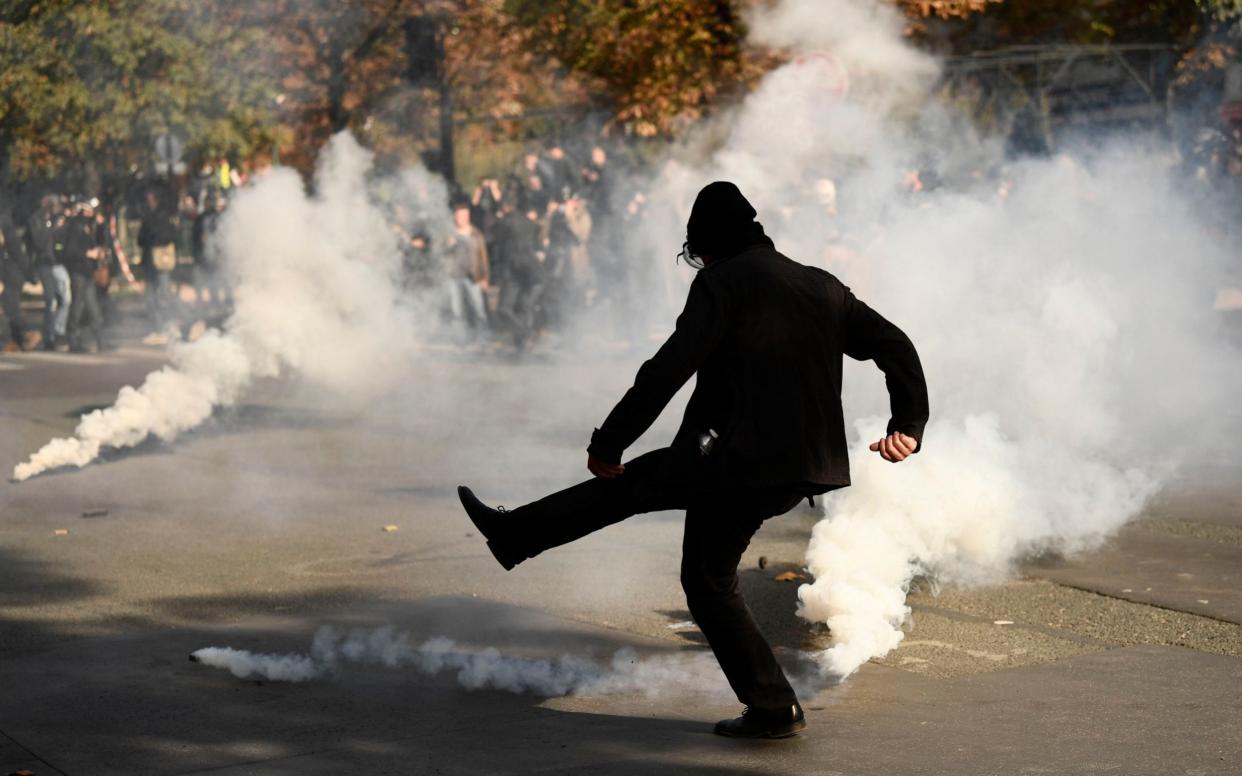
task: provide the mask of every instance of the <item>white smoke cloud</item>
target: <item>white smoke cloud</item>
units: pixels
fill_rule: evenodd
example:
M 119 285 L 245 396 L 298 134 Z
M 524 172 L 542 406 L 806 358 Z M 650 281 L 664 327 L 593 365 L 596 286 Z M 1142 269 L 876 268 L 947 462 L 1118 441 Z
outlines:
M 1076 552 L 1095 546 L 1138 512 L 1239 383 L 1235 358 L 1205 334 L 1219 268 L 1242 249 L 1206 232 L 1169 180 L 1169 156 L 1157 145 L 1114 144 L 1087 157 L 1029 161 L 1002 168 L 1012 190 L 1001 198 L 991 174 L 1002 142 L 975 134 L 928 98 L 937 63 L 901 40 L 899 19 L 886 4 L 866 0 L 784 0 L 750 18 L 755 40 L 800 54 L 771 74 L 727 119 L 725 138 L 702 165 L 669 165 L 652 197 L 658 256 L 672 256 L 697 187 L 717 178 L 733 179 L 754 203 L 779 248 L 796 259 L 828 268 L 913 337 L 928 373 L 933 416 L 923 453 L 895 467 L 865 451 L 883 423 L 863 422 L 853 454 L 854 486 L 828 498 L 828 517 L 815 528 L 806 559 L 816 581 L 800 588 L 800 614 L 832 628 L 833 646 L 820 656 L 825 673 L 842 676 L 901 642 L 909 582 L 918 574 L 970 585 L 1003 579 L 1022 558 L 1045 551 Z M 353 389 L 387 372 L 379 366 L 407 357 L 413 328 L 395 296 L 398 259 L 366 178 L 370 157 L 346 136 L 327 149 L 312 198 L 294 173 L 279 170 L 235 199 L 223 227 L 238 309 L 222 333 L 174 349 L 172 366 L 152 374 L 140 389 L 123 389 L 114 407 L 84 416 L 73 438 L 52 441 L 13 473 L 18 480 L 58 466 L 89 464 L 104 448 L 132 446 L 151 436 L 170 441 L 240 396 L 253 381 L 291 368 L 325 386 Z M 415 646 L 390 633 L 374 640 L 332 633 L 308 655 L 272 656 L 208 649 L 202 659 L 244 675 L 310 679 L 353 659 L 458 671 L 464 683 L 551 694 L 596 687 L 607 675 L 631 687 L 642 681 L 614 666 L 531 661 L 490 652 L 466 654 L 437 641 Z M 867 368 L 848 372 L 846 409 L 856 417 L 884 412 L 882 383 Z M 955 181 L 952 189 L 908 197 L 899 189 L 903 170 L 931 165 Z M 826 177 L 835 182 L 837 214 L 829 217 L 813 200 L 813 185 Z M 684 665 L 638 661 L 672 687 Z M 443 203 L 436 181 L 417 177 L 400 185 Z M 704 656 L 690 674 L 719 681 L 718 669 Z
M 167 442 L 205 422 L 217 407 L 232 405 L 254 381 L 292 370 L 314 383 L 339 391 L 377 390 L 390 370 L 377 367 L 408 359 L 414 342 L 410 310 L 402 304 L 397 279 L 400 263 L 395 237 L 370 191 L 371 154 L 345 134 L 334 137 L 322 153 L 313 196 L 307 194 L 301 178 L 293 169 L 279 168 L 235 196 L 218 229 L 221 251 L 235 290 L 235 309 L 220 332 L 211 332 L 194 342 L 173 347 L 170 365 L 150 374 L 139 388 L 123 387 L 114 406 L 84 415 L 71 438 L 52 440 L 14 470 L 13 478 L 20 481 L 53 468 L 89 465 L 104 449 L 132 447 L 152 436 Z M 410 170 L 394 183 L 394 197 L 416 192 L 434 198 L 444 186 L 423 170 Z M 438 202 L 446 220 L 446 196 Z
M 849 71 L 856 76 L 879 76 L 887 84 L 886 93 L 891 95 L 900 80 L 921 82 L 937 70 L 936 62 L 929 56 L 905 44 L 901 37 L 904 20 L 891 3 L 869 0 L 787 0 L 769 8 L 760 7 L 749 19 L 751 41 L 762 45 L 807 54 L 827 54 L 848 64 Z
M 469 690 L 490 689 L 543 696 L 640 694 L 650 696 L 693 693 L 726 698 L 731 694 L 710 652 L 701 651 L 645 657 L 626 647 L 604 661 L 569 653 L 553 660 L 506 655 L 494 648 L 472 651 L 460 647 L 451 639 L 436 636 L 417 644 L 408 633 L 398 632 L 391 626 L 346 631 L 325 625 L 316 632 L 309 654 L 264 654 L 219 647 L 197 649 L 190 657 L 206 665 L 224 669 L 241 678 L 262 678 L 274 681 L 302 682 L 327 677 L 349 664 L 413 669 L 428 675 L 452 673 L 460 685 Z
M 1172 183 L 1172 155 L 1151 141 L 1119 140 L 1085 155 L 1000 164 L 1000 139 L 979 137 L 931 97 L 937 64 L 902 40 L 900 19 L 886 4 L 860 0 L 783 0 L 749 19 L 756 41 L 791 50 L 791 62 L 770 74 L 730 117 L 724 139 L 703 164 L 665 176 L 657 196 L 667 209 L 680 208 L 710 179 L 733 179 L 754 204 L 780 251 L 830 270 L 912 336 L 927 370 L 933 418 L 922 453 L 895 467 L 865 449 L 884 432 L 879 417 L 862 422 L 852 454 L 854 485 L 827 498 L 826 517 L 814 530 L 806 561 L 816 580 L 799 590 L 801 616 L 830 627 L 833 646 L 817 656 L 825 675 L 844 676 L 899 644 L 909 612 L 904 599 L 911 580 L 920 573 L 946 583 L 980 584 L 1002 580 L 1022 559 L 1045 552 L 1072 553 L 1095 547 L 1140 510 L 1240 384 L 1236 356 L 1212 338 L 1211 307 L 1221 268 L 1241 250 L 1204 230 L 1193 209 Z M 847 369 L 846 412 L 883 417 L 888 403 L 878 373 L 866 366 Z M 904 171 L 931 166 L 955 185 L 912 197 L 901 186 Z M 813 198 L 816 182 L 826 178 L 835 182 L 837 214 L 831 215 Z M 998 194 L 997 168 L 1012 186 L 1006 197 Z

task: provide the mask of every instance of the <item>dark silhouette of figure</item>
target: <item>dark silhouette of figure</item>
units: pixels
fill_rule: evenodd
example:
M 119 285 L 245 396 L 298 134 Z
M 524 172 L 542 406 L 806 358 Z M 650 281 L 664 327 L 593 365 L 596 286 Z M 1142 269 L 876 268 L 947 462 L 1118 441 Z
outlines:
M 873 361 L 885 374 L 892 412 L 886 436 L 870 448 L 895 463 L 918 451 L 930 410 L 919 356 L 905 333 L 863 303 L 830 273 L 795 262 L 776 251 L 755 217 L 755 211 L 732 183 L 716 182 L 702 189 L 691 212 L 683 254 L 699 271 L 672 336 L 639 370 L 633 385 L 591 437 L 587 466 L 595 478 L 508 512 L 490 509 L 463 486 L 458 495 L 496 558 L 506 568 L 641 512 L 686 509 L 681 579 L 690 610 L 746 712 L 738 718 L 717 723 L 715 733 L 740 737 L 786 737 L 805 727 L 802 708 L 741 596 L 736 565 L 762 521 L 789 511 L 800 500 L 850 484 L 841 392 L 843 356 Z M 697 373 L 697 383 L 671 445 L 621 464 L 623 452 L 643 434 L 682 385 Z
M 498 321 L 512 333 L 515 345 L 519 351 L 527 348 L 535 333 L 535 318 L 544 282 L 543 251 L 537 212 L 532 208 L 523 213 L 515 209 L 513 201 L 506 201 L 496 228 L 496 260 L 493 266 L 500 288 L 496 314 Z
M 0 294 L 0 310 L 7 319 L 9 326 L 9 339 L 2 350 L 6 353 L 32 349 L 38 346 L 42 338 L 38 329 L 27 328 L 20 308 L 22 286 L 28 280 L 36 278 L 17 230 L 7 199 L 0 199 L 0 281 L 3 285 L 3 290 Z

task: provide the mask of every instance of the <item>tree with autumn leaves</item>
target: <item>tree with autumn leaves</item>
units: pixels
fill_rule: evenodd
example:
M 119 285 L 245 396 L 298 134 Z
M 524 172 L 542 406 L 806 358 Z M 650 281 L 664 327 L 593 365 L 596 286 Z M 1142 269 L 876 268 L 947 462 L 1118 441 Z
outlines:
M 221 8 L 188 0 L 114 0 L 104 3 L 64 0 L 10 2 L 0 14 L 0 174 L 22 178 L 72 168 L 99 176 L 120 175 L 132 165 L 146 165 L 155 138 L 174 127 L 188 139 L 194 149 L 203 153 L 249 155 L 257 146 L 270 145 L 279 135 L 270 81 L 253 65 L 248 53 L 263 45 L 261 31 L 232 25 Z
M 454 118 L 496 138 L 522 136 L 529 115 L 587 110 L 606 116 L 612 130 L 648 137 L 675 135 L 719 105 L 744 92 L 780 60 L 780 54 L 748 45 L 745 18 L 751 9 L 770 0 L 254 0 L 13 0 L 0 9 L 0 173 L 20 178 L 72 169 L 118 174 L 149 159 L 153 138 L 170 131 L 183 138 L 190 158 L 226 155 L 238 160 L 278 152 L 282 161 L 306 168 L 330 134 L 348 127 L 383 155 L 410 156 L 437 144 L 440 83 L 452 90 Z M 1226 25 L 1239 14 L 1236 0 L 1084 0 L 893 0 L 906 15 L 913 38 L 949 51 L 1027 42 L 1108 42 L 1161 35 L 1188 52 L 1209 25 Z M 433 79 L 411 79 L 410 19 L 428 20 L 445 54 Z

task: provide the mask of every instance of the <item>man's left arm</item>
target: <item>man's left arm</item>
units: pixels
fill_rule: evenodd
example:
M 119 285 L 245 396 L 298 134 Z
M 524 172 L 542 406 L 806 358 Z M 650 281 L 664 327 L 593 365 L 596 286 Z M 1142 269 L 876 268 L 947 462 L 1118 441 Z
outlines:
M 729 317 L 728 306 L 719 290 L 711 289 L 701 273 L 692 284 L 685 308 L 677 320 L 676 329 L 655 355 L 641 366 L 632 386 L 592 436 L 588 451 L 591 461 L 607 465 L 606 469 L 620 474 L 621 456 L 650 426 L 674 395 L 696 371 L 720 341 L 726 331 Z
M 898 462 L 921 450 L 924 430 L 929 416 L 928 390 L 919 357 L 907 334 L 856 298 L 849 290 L 844 289 L 844 353 L 857 360 L 871 360 L 883 371 L 890 398 L 891 415 L 884 438 L 869 448 L 891 462 Z

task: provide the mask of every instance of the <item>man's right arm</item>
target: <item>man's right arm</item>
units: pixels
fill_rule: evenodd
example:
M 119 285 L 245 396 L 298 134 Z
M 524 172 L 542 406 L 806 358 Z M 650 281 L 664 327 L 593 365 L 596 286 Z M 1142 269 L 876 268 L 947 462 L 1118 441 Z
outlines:
M 926 384 L 920 360 L 912 343 L 905 333 L 857 298 L 845 287 L 844 311 L 842 318 L 844 353 L 857 360 L 872 360 L 884 374 L 890 398 L 891 418 L 886 429 L 889 435 L 899 432 L 915 439 L 918 444 L 914 452 L 921 448 L 924 429 L 929 417 L 929 404 Z

